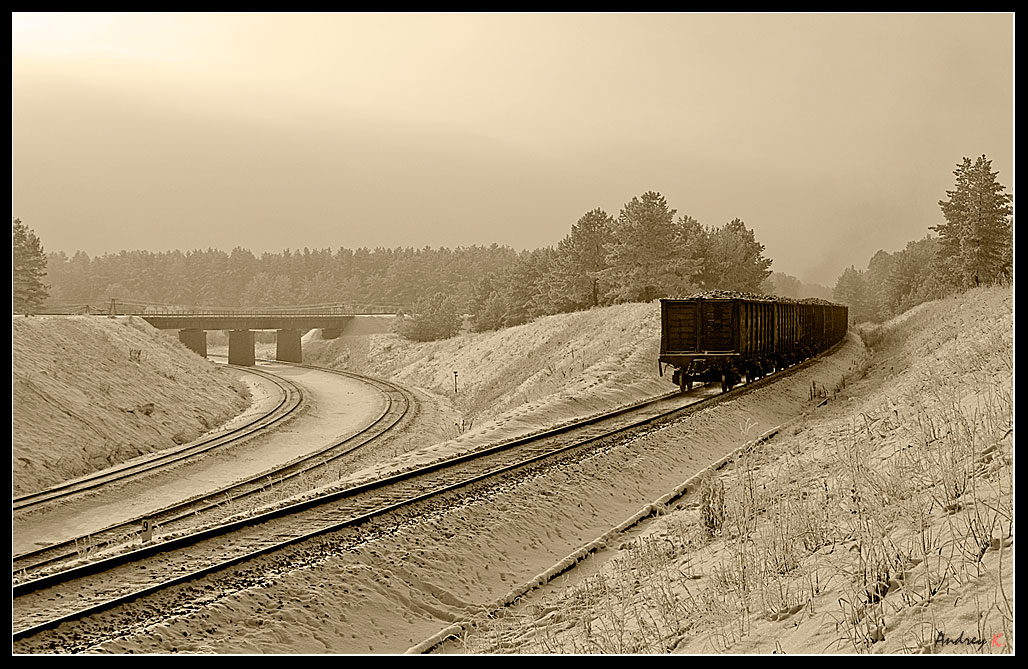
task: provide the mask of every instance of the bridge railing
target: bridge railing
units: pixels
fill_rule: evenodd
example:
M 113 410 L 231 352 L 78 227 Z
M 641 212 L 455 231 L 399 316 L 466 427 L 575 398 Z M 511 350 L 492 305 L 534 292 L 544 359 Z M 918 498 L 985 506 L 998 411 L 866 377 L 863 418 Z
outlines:
M 276 306 L 244 306 L 182 305 L 147 303 L 116 299 L 111 299 L 104 303 L 96 304 L 51 302 L 42 310 L 35 312 L 41 315 L 220 315 L 270 315 L 274 314 L 307 315 L 323 315 L 327 314 L 346 315 L 393 315 L 409 310 L 409 305 L 388 305 L 351 302 Z

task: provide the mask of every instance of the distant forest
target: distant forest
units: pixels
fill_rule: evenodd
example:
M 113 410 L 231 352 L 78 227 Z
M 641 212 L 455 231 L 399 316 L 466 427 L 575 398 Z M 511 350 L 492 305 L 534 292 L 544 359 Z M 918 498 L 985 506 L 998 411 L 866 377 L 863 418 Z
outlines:
M 852 266 L 842 273 L 833 290 L 834 300 L 850 306 L 850 322 L 883 322 L 919 304 L 974 287 L 1013 281 L 1013 232 L 1012 199 L 991 168 L 991 162 L 983 154 L 973 162 L 965 156 L 954 172 L 955 180 L 954 189 L 946 191 L 947 198 L 938 202 L 945 221 L 929 229 L 939 234 L 908 243 L 905 249 L 892 254 L 880 249 L 870 260 L 866 270 L 859 270 Z
M 714 289 L 836 300 L 850 307 L 851 322 L 883 321 L 919 303 L 974 286 L 1011 280 L 1013 271 L 1012 200 L 991 170 L 991 162 L 983 157 L 957 165 L 955 186 L 939 204 L 945 221 L 929 229 L 935 232 L 895 253 L 877 251 L 865 270 L 845 269 L 832 291 L 771 270 L 772 260 L 744 222 L 737 218 L 719 227 L 706 226 L 670 208 L 662 195 L 651 190 L 625 204 L 616 218 L 597 208 L 584 214 L 556 246 L 522 251 L 499 245 L 446 248 L 307 249 L 255 255 L 246 249 L 166 252 L 128 251 L 91 258 L 84 252 L 47 254 L 44 286 L 39 240 L 17 219 L 14 226 L 15 304 L 27 312 L 46 302 L 48 308 L 105 307 L 111 302 L 209 307 L 282 307 L 345 303 L 388 307 L 405 312 L 401 333 L 419 342 L 454 336 L 466 322 L 475 332 L 519 325 L 540 316 L 624 302 L 644 301 Z
M 521 324 L 540 316 L 623 302 L 649 300 L 715 288 L 798 297 L 830 297 L 827 287 L 807 285 L 788 275 L 770 272 L 771 260 L 744 221 L 736 219 L 720 227 L 704 226 L 689 216 L 678 216 L 661 194 L 651 191 L 629 201 L 616 218 L 597 208 L 584 214 L 556 246 L 522 251 L 499 245 L 446 248 L 307 249 L 255 255 L 246 249 L 160 252 L 127 251 L 90 258 L 86 253 L 47 255 L 50 307 L 89 305 L 104 309 L 113 298 L 123 303 L 229 307 L 294 306 L 345 302 L 398 307 L 411 316 L 404 321 L 404 334 L 417 341 L 444 338 L 457 333 L 467 317 L 473 330 L 484 331 Z

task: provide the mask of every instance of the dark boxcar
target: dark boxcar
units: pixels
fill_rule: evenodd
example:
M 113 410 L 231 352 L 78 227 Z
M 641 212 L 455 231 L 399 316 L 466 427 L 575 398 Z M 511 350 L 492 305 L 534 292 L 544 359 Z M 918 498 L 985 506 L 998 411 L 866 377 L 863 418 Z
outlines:
M 831 314 L 830 318 L 828 347 L 844 337 L 848 328 L 848 308 L 840 305 L 832 305 L 828 307 Z
M 662 330 L 661 355 L 667 354 L 683 354 L 696 352 L 699 348 L 699 302 L 694 300 L 690 301 L 678 300 L 679 301 L 662 300 Z
M 796 304 L 789 302 L 780 302 L 775 304 L 777 316 L 776 321 L 776 342 L 775 353 L 776 367 L 780 369 L 786 365 L 788 360 L 792 359 L 797 343 L 797 336 L 798 324 Z
M 826 314 L 827 306 L 820 304 L 812 304 L 813 320 L 813 334 L 814 350 L 822 350 L 827 341 L 826 318 Z
M 711 380 L 730 368 L 732 359 L 740 356 L 738 337 L 739 332 L 737 300 L 703 299 L 689 299 L 683 300 L 661 299 L 662 332 L 660 354 L 660 362 L 675 367 L 674 380 L 684 390 L 689 390 L 694 380 Z
M 659 361 L 662 374 L 665 365 L 675 368 L 672 379 L 684 391 L 690 389 L 694 382 L 721 382 L 723 390 L 728 390 L 745 377 L 747 382 L 796 363 L 829 348 L 846 334 L 846 308 L 829 304 L 776 299 L 694 297 L 682 299 L 661 299 L 662 330 Z
M 773 352 L 775 348 L 775 322 L 777 311 L 776 305 L 770 301 L 748 300 L 737 300 L 738 319 L 740 332 L 739 357 L 728 367 L 736 376 L 744 374 L 748 380 L 756 379 L 773 370 Z M 726 383 L 730 381 L 726 378 Z
M 798 342 L 799 354 L 804 359 L 810 357 L 814 348 L 813 342 L 814 336 L 814 326 L 813 305 L 805 303 L 798 304 L 799 320 L 799 327 Z

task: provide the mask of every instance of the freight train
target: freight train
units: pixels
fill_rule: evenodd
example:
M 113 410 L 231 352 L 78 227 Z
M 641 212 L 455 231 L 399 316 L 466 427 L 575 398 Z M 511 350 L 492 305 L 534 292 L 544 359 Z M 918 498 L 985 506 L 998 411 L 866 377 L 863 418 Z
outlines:
M 777 297 L 720 291 L 711 291 L 685 298 L 661 298 L 661 333 L 659 368 L 662 377 L 666 366 L 674 368 L 672 379 L 684 393 L 696 382 L 720 382 L 725 393 L 744 379 L 749 382 L 828 350 L 844 337 L 848 328 L 848 307 L 816 299 L 795 300 Z

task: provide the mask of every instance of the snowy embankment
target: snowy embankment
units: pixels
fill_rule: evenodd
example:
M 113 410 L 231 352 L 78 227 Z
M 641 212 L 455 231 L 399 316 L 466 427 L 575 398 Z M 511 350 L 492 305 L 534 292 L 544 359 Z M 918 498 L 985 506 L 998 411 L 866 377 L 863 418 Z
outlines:
M 860 328 L 870 354 L 844 386 L 828 386 L 828 404 L 771 440 L 738 455 L 684 499 L 683 508 L 665 514 L 613 550 L 603 552 L 593 570 L 497 616 L 484 616 L 462 626 L 463 642 L 449 647 L 463 652 L 774 653 L 1013 653 L 1013 295 L 1008 286 L 976 290 L 918 307 L 882 326 Z M 743 401 L 752 412 L 763 401 L 755 394 Z M 774 385 L 788 388 L 793 378 Z
M 446 400 L 461 417 L 453 428 L 453 438 L 489 432 L 491 440 L 536 426 L 554 424 L 674 390 L 669 377 L 660 378 L 657 366 L 660 320 L 658 303 L 620 305 L 540 318 L 530 323 L 497 331 L 462 335 L 438 342 L 414 343 L 394 334 L 359 335 L 346 332 L 339 339 L 325 340 L 310 336 L 304 343 L 305 362 L 346 369 L 392 380 L 403 385 L 420 388 Z
M 243 411 L 250 403 L 247 386 L 136 317 L 18 317 L 12 317 L 12 494 L 24 494 L 149 453 L 192 440 Z

